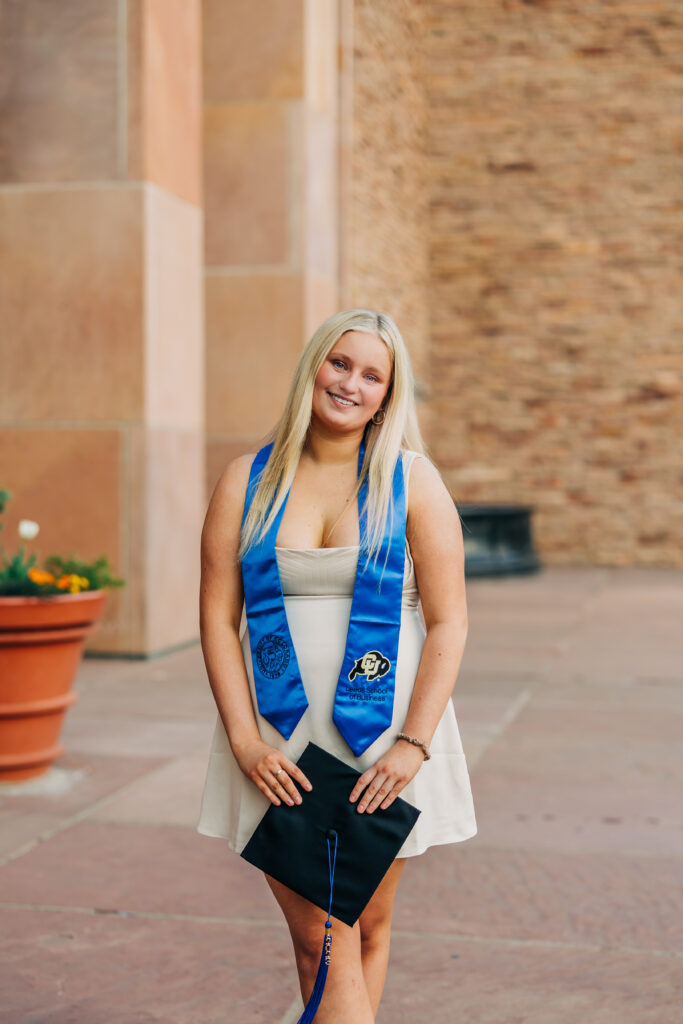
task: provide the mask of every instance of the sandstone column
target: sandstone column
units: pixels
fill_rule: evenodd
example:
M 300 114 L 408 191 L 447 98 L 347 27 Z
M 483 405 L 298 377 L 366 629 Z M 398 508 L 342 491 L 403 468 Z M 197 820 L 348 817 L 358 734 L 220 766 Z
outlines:
M 2 541 L 8 549 L 19 517 L 36 518 L 42 529 L 34 544 L 42 555 L 71 551 L 88 560 L 105 552 L 128 586 L 111 594 L 106 622 L 89 649 L 131 655 L 160 653 L 198 638 L 199 537 L 204 508 L 201 142 L 200 137 L 201 8 L 198 0 L 25 0 L 21 4 L 0 0 L 2 78 L 0 124 L 0 270 L 2 346 L 0 384 L 1 485 L 14 492 Z
M 253 450 L 279 416 L 297 356 L 316 326 L 337 309 L 338 217 L 337 0 L 204 0 L 204 152 L 206 211 L 205 256 L 208 481 L 210 490 L 229 459 L 241 451 Z

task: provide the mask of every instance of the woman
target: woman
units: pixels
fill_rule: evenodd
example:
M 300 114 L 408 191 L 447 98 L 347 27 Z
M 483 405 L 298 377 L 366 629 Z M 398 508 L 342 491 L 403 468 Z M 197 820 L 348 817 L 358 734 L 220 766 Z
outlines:
M 211 498 L 202 535 L 201 636 L 207 670 L 218 711 L 198 826 L 200 833 L 224 837 L 240 853 L 270 804 L 300 804 L 310 784 L 295 764 L 310 739 L 363 773 L 350 796 L 360 813 L 381 814 L 400 794 L 422 811 L 415 826 L 354 928 L 335 921 L 334 954 L 317 1020 L 322 1024 L 370 1024 L 375 1018 L 385 981 L 394 897 L 406 860 L 433 845 L 469 839 L 477 830 L 467 767 L 451 698 L 467 634 L 463 544 L 458 513 L 436 469 L 425 456 L 415 413 L 410 359 L 399 331 L 390 317 L 362 308 L 335 313 L 318 328 L 300 357 L 283 414 L 272 436 L 274 443 L 261 477 L 250 481 L 255 454 L 238 457 L 224 470 Z M 377 555 L 384 527 L 397 504 L 392 479 L 405 495 L 403 584 L 398 591 L 400 629 L 388 715 L 379 734 L 356 756 L 337 725 L 337 687 L 346 648 L 355 578 L 366 552 L 359 556 L 361 538 L 370 556 Z M 252 650 L 243 607 L 247 577 L 239 568 L 267 529 L 276 530 L 275 553 L 289 629 L 300 672 L 300 703 L 288 731 L 257 711 L 264 706 L 254 680 L 262 669 L 272 677 L 279 650 Z M 308 1000 L 318 965 L 324 912 L 266 875 L 290 928 L 303 1000 Z M 364 471 L 368 473 L 363 539 L 357 498 Z M 359 700 L 358 723 L 373 713 Z

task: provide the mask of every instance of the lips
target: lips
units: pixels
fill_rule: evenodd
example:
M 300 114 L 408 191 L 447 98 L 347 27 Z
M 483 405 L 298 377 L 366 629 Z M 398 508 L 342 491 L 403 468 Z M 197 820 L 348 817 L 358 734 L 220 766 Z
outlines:
M 328 392 L 328 393 L 332 399 L 337 401 L 337 402 L 345 407 L 355 407 L 358 403 L 351 401 L 353 400 L 345 399 L 344 397 L 332 392 Z

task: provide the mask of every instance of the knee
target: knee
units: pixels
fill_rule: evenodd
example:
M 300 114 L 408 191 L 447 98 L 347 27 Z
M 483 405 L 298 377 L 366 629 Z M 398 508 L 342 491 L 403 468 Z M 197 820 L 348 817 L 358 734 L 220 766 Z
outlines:
M 387 915 L 375 916 L 360 922 L 361 926 L 360 931 L 361 947 L 364 954 L 387 947 L 390 941 L 391 921 L 391 914 Z
M 315 979 L 320 961 L 323 942 L 323 931 L 319 926 L 311 929 L 303 929 L 296 935 L 294 945 L 297 965 L 301 978 L 311 981 Z

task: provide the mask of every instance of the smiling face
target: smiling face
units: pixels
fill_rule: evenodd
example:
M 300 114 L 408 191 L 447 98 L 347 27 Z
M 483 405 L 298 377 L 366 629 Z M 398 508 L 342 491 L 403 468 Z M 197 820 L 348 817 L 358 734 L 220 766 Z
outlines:
M 385 343 L 379 336 L 357 331 L 347 331 L 340 338 L 328 354 L 315 379 L 312 406 L 312 418 L 328 428 L 337 432 L 349 433 L 362 430 L 384 401 L 391 383 L 392 365 L 391 355 Z

